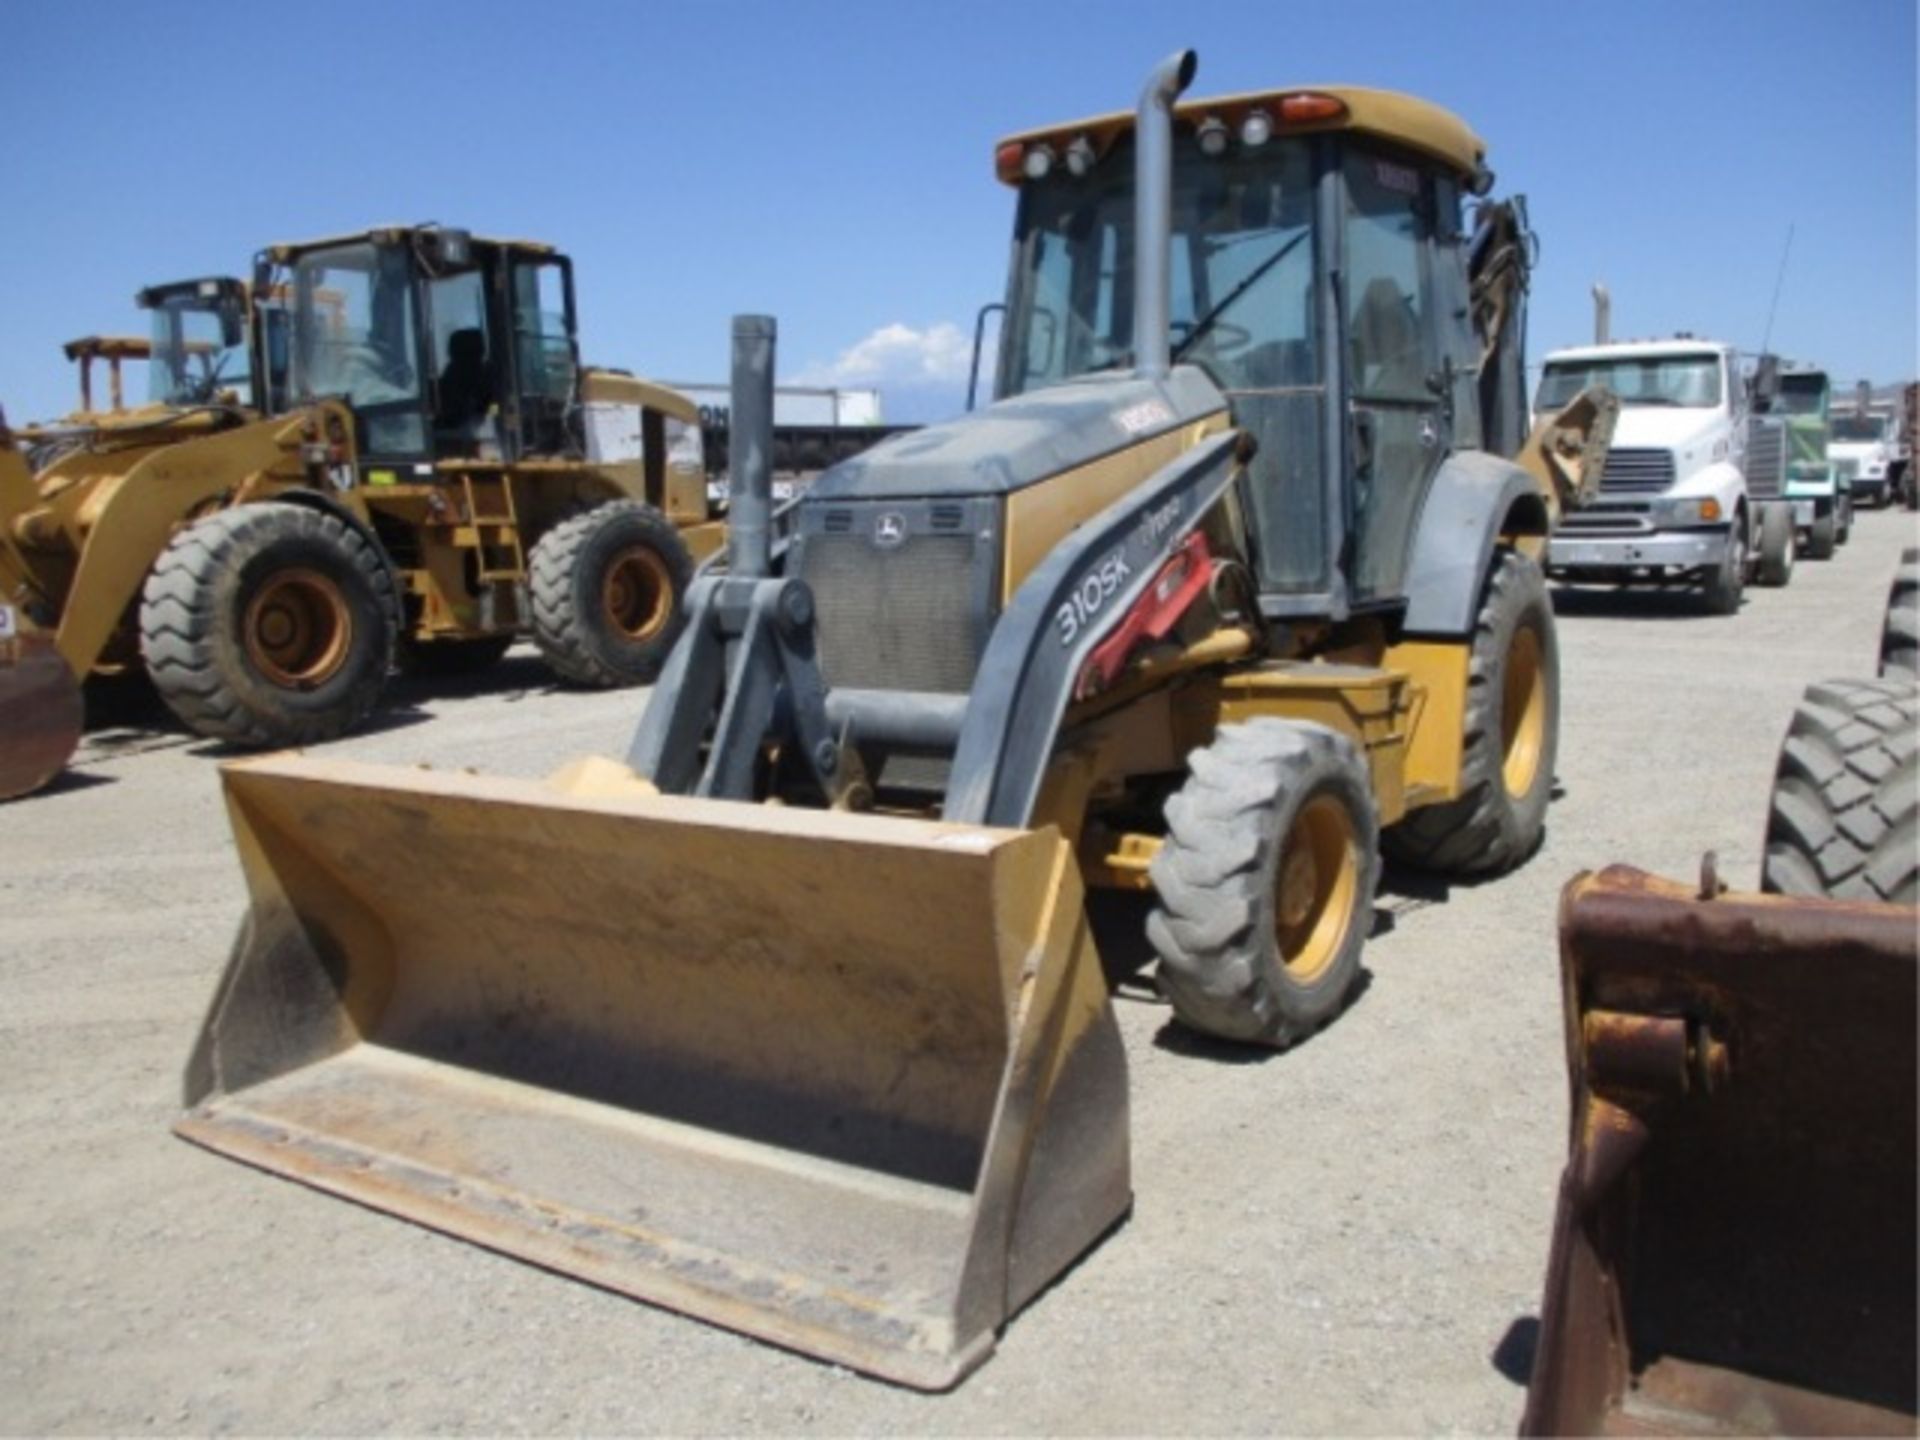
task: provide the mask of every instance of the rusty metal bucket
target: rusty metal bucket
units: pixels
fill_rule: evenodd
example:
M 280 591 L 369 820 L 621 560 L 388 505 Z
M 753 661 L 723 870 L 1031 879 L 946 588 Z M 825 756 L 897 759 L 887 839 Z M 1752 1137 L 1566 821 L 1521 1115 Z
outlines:
M 80 685 L 49 637 L 31 633 L 13 634 L 14 612 L 0 604 L 0 800 L 12 799 L 42 788 L 62 770 L 76 749 L 83 730 L 84 709 Z
M 1693 889 L 1616 867 L 1575 878 L 1563 895 L 1561 942 L 1573 1108 L 1569 1159 L 1562 1181 L 1542 1311 L 1542 1334 L 1521 1430 L 1524 1434 L 1916 1433 L 1916 911 L 1906 907 L 1742 894 L 1704 899 Z
M 223 780 L 252 904 L 189 1066 L 179 1135 L 240 1160 L 600 1285 L 901 1383 L 934 1390 L 953 1384 L 991 1351 L 997 1327 L 1123 1216 L 1130 1199 L 1124 1055 L 1087 928 L 1074 856 L 1058 835 L 662 796 L 643 785 L 555 786 L 281 756 L 226 765 Z

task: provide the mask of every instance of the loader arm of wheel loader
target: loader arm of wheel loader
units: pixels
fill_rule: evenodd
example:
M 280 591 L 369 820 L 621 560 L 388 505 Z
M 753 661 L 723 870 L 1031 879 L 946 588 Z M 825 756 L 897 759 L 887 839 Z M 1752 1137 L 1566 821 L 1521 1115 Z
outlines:
M 1912 907 L 1717 892 L 1710 875 L 1699 891 L 1619 866 L 1575 878 L 1563 896 L 1560 943 L 1573 1112 L 1541 1314 L 1542 1328 L 1522 1429 L 1525 1434 L 1914 1434 L 1916 1407 L 1915 1287 L 1916 939 Z

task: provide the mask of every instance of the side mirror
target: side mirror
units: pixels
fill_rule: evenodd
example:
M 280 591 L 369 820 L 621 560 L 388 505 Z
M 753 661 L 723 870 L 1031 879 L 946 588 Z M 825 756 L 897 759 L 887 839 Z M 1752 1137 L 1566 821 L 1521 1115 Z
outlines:
M 982 306 L 977 314 L 974 329 L 972 353 L 966 404 L 967 411 L 972 411 L 975 407 L 985 328 L 989 316 L 997 312 L 1003 316 L 1007 308 L 1004 303 L 994 302 Z
M 472 236 L 469 230 L 435 226 L 421 231 L 424 248 L 430 261 L 436 268 L 449 269 L 464 268 L 472 263 Z
M 1777 355 L 1769 353 L 1759 356 L 1750 383 L 1750 390 L 1753 402 L 1761 408 L 1769 408 L 1778 395 L 1780 390 L 1779 359 Z

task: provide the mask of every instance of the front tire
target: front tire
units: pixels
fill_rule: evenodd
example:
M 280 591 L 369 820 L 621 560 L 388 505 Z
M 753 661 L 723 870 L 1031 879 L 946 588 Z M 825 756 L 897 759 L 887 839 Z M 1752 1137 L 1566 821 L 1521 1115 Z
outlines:
M 1323 726 L 1268 717 L 1221 727 L 1210 745 L 1190 755 L 1190 779 L 1166 804 L 1168 835 L 1149 870 L 1159 899 L 1147 922 L 1147 935 L 1160 959 L 1159 981 L 1181 1023 L 1209 1035 L 1281 1048 L 1296 1043 L 1328 1023 L 1346 1004 L 1359 972 L 1379 870 L 1377 817 L 1367 766 L 1351 739 Z
M 1836 546 L 1837 522 L 1832 509 L 1816 516 L 1809 529 L 1806 554 L 1811 559 L 1824 561 L 1833 558 Z
M 1784 505 L 1768 504 L 1762 508 L 1757 573 L 1758 584 L 1769 587 L 1784 587 L 1790 582 L 1796 558 L 1797 538 L 1790 509 Z
M 1490 575 L 1474 633 L 1465 706 L 1460 796 L 1454 800 L 1416 810 L 1384 833 L 1389 857 L 1423 869 L 1462 876 L 1498 873 L 1514 868 L 1534 852 L 1542 837 L 1557 753 L 1559 690 L 1557 639 L 1544 581 L 1536 564 L 1514 551 L 1501 552 Z
M 251 747 L 297 746 L 333 739 L 358 725 L 377 705 L 394 658 L 397 607 L 391 573 L 372 540 L 340 517 L 305 505 L 264 501 L 215 513 L 182 529 L 161 554 L 145 583 L 140 613 L 141 653 L 154 686 L 176 717 L 199 735 Z
M 1794 714 L 1778 760 L 1770 801 L 1761 889 L 1771 893 L 1877 901 L 1910 906 L 1920 901 L 1920 831 L 1915 828 L 1920 775 L 1916 767 L 1916 732 L 1920 730 L 1920 692 L 1910 679 L 1893 678 L 1870 681 L 1826 681 L 1809 686 Z
M 1737 614 L 1743 599 L 1748 550 L 1744 521 L 1737 519 L 1729 533 L 1726 552 L 1719 567 L 1707 576 L 1702 586 L 1702 599 L 1708 613 L 1717 616 L 1731 616 Z
M 659 510 L 634 500 L 603 503 L 552 528 L 534 547 L 529 568 L 533 635 L 547 663 L 563 680 L 600 689 L 636 685 L 652 680 L 668 655 L 684 620 L 684 596 L 694 568 L 692 558 L 674 525 Z

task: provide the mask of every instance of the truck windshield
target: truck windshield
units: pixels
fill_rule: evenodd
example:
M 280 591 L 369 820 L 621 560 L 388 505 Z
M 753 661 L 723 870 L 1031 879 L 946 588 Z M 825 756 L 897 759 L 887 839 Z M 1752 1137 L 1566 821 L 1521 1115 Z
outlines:
M 1285 141 L 1216 158 L 1203 155 L 1191 135 L 1176 138 L 1172 203 L 1171 337 L 1175 357 L 1201 364 L 1225 389 L 1314 384 L 1319 373 L 1313 335 L 1313 195 L 1309 152 L 1304 141 Z M 1060 164 L 1048 179 L 1023 185 L 1016 231 L 1016 251 L 1000 365 L 1000 394 L 1012 395 L 1084 374 L 1132 365 L 1134 206 L 1133 159 L 1131 140 L 1121 140 L 1086 176 L 1074 177 Z
M 1712 355 L 1687 356 L 1645 356 L 1548 362 L 1535 400 L 1537 412 L 1557 411 L 1588 386 L 1606 385 L 1625 406 L 1664 406 L 1690 408 L 1718 408 L 1724 399 L 1720 360 Z
M 180 406 L 205 404 L 227 389 L 247 397 L 250 391 L 250 369 L 244 326 L 223 318 L 222 308 L 236 303 L 230 298 L 206 297 L 190 292 L 163 298 L 151 307 L 151 353 L 148 366 L 149 398 L 155 405 Z M 238 333 L 238 344 L 226 344 L 228 333 Z
M 1871 443 L 1882 439 L 1888 434 L 1887 421 L 1882 417 L 1874 416 L 1844 415 L 1832 417 L 1830 421 L 1830 436 L 1832 440 L 1845 443 Z
M 362 243 L 308 252 L 292 264 L 291 349 L 291 388 L 300 400 L 337 395 L 356 409 L 418 400 L 421 392 L 414 313 L 407 256 L 400 249 Z
M 1775 410 L 1789 415 L 1816 416 L 1824 413 L 1829 388 L 1824 377 L 1817 375 L 1788 375 L 1781 378 L 1779 395 L 1775 405 Z

